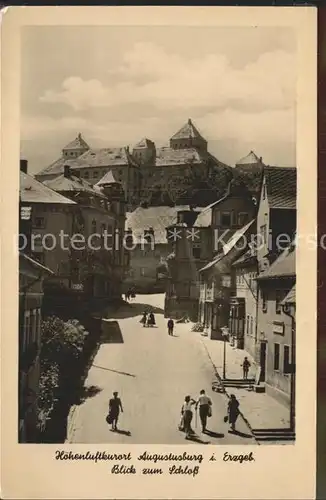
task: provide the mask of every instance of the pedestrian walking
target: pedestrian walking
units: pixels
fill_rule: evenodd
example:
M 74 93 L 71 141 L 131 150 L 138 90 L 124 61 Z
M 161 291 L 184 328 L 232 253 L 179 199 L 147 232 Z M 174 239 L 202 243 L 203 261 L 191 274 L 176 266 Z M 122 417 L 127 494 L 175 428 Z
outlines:
M 245 357 L 242 365 L 241 365 L 243 369 L 243 379 L 247 379 L 248 377 L 248 375 L 249 369 L 251 365 L 247 357 Z
M 168 335 L 174 336 L 173 335 L 174 325 L 174 321 L 170 318 L 168 321 L 167 325 L 168 329 Z
M 194 432 L 193 431 L 191 425 L 193 414 L 192 408 L 196 403 L 196 401 L 189 396 L 186 396 L 184 402 L 182 406 L 181 412 L 183 419 L 183 428 L 186 434 L 185 439 L 189 439 Z
M 117 425 L 119 417 L 120 411 L 123 412 L 123 408 L 122 405 L 121 400 L 118 396 L 118 392 L 113 392 L 113 396 L 114 397 L 109 400 L 109 408 L 108 423 L 112 425 L 112 430 L 117 430 Z
M 212 416 L 212 402 L 210 398 L 206 395 L 205 390 L 202 389 L 200 392 L 200 395 L 196 403 L 196 411 L 199 406 L 199 415 L 201 422 L 202 428 L 202 432 L 205 433 L 206 432 L 207 422 L 207 418 Z
M 230 394 L 230 399 L 228 403 L 228 409 L 227 407 L 228 414 L 228 418 L 231 428 L 232 431 L 235 431 L 235 424 L 239 415 L 240 411 L 239 410 L 239 402 L 236 398 L 234 394 Z
M 147 326 L 147 314 L 146 310 L 143 314 L 143 315 L 140 321 L 143 325 L 143 327 Z

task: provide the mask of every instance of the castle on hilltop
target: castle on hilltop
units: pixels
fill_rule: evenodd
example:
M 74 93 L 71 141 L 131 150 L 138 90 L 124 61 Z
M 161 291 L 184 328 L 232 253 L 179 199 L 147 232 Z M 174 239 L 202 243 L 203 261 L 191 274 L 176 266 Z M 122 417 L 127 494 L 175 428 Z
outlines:
M 195 184 L 199 186 L 202 192 L 206 189 L 210 189 L 208 179 L 218 178 L 219 187 L 224 190 L 232 177 L 232 169 L 213 156 L 208 150 L 208 143 L 195 126 L 190 118 L 180 130 L 169 139 L 169 146 L 157 148 L 154 142 L 145 137 L 133 147 L 131 152 L 128 147 L 92 149 L 80 134 L 71 142 L 63 148 L 61 157 L 50 165 L 40 171 L 35 177 L 41 182 L 53 179 L 62 174 L 66 165 L 70 167 L 74 174 L 86 180 L 92 185 L 96 184 L 109 170 L 116 181 L 122 184 L 129 207 L 133 208 L 142 203 L 161 205 L 178 204 L 181 196 Z M 250 154 L 250 164 L 254 155 Z M 258 163 L 262 160 L 255 156 Z

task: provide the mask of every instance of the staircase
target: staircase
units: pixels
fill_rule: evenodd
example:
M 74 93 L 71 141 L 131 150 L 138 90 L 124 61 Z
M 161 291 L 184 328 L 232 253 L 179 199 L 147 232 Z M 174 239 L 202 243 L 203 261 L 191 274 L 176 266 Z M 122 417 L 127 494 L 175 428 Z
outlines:
M 295 432 L 287 428 L 272 428 L 270 429 L 252 429 L 252 432 L 255 438 L 258 442 L 284 442 L 295 441 Z
M 253 388 L 255 384 L 255 379 L 227 379 L 227 378 L 222 380 L 223 386 L 226 388 L 253 389 Z

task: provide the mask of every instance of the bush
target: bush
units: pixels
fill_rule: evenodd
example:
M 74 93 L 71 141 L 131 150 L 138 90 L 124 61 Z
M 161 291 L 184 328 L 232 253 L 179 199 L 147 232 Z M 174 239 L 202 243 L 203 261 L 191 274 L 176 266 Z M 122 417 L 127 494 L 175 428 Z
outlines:
M 69 389 L 73 387 L 76 380 L 80 375 L 79 370 L 85 343 L 88 333 L 78 320 L 70 320 L 66 322 L 55 316 L 51 316 L 42 321 L 41 328 L 42 334 L 41 357 L 40 389 L 39 396 L 39 424 L 40 428 L 44 428 L 47 420 L 51 415 L 56 399 L 65 398 L 70 396 Z

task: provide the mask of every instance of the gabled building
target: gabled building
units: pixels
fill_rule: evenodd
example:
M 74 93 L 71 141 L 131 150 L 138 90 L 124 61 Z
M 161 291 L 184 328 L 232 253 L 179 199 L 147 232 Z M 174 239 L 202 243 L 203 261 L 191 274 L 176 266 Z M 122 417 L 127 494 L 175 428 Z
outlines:
M 250 193 L 241 185 L 235 186 L 230 182 L 226 194 L 221 199 L 204 208 L 200 208 L 187 212 L 180 212 L 178 216 L 178 223 L 168 228 L 170 247 L 175 259 L 169 261 L 169 266 L 174 268 L 166 292 L 166 311 L 168 315 L 181 315 L 191 314 L 196 320 L 198 316 L 198 307 L 200 295 L 199 288 L 199 270 L 214 260 L 215 256 L 219 255 L 224 245 L 231 239 L 234 234 L 252 220 L 256 209 Z
M 282 305 L 287 303 L 295 306 L 296 258 L 295 244 L 294 243 L 281 253 L 269 268 L 259 274 L 257 278 L 259 289 L 258 316 L 257 320 L 258 324 L 256 359 L 260 367 L 260 381 L 265 383 L 266 391 L 281 402 L 291 407 L 292 375 L 295 369 L 295 312 L 287 311 Z
M 60 194 L 41 183 L 27 173 L 27 161 L 22 160 L 20 174 L 20 202 L 22 210 L 28 214 L 28 218 L 20 222 L 25 228 L 24 233 L 20 238 L 20 249 L 23 253 L 27 251 L 31 258 L 55 273 L 56 278 L 68 286 L 70 274 L 68 270 L 69 266 L 70 258 L 68 249 L 62 244 L 60 234 L 65 234 L 68 241 L 72 235 L 74 215 L 74 207 L 76 207 L 76 202 Z
M 200 280 L 199 309 L 198 319 L 203 324 L 208 335 L 213 339 L 221 339 L 224 327 L 229 328 L 230 322 L 230 311 L 231 297 L 235 295 L 237 288 L 233 271 L 232 265 L 244 252 L 248 247 L 248 243 L 255 229 L 255 220 L 253 219 L 241 228 L 235 231 L 231 237 L 224 244 L 212 261 L 199 270 Z M 235 325 L 237 347 L 243 347 L 243 324 Z M 231 316 L 231 320 L 235 318 Z M 233 327 L 232 320 L 231 327 Z
M 255 152 L 251 150 L 248 155 L 238 160 L 235 165 L 235 168 L 244 172 L 261 172 L 264 166 L 264 164 L 262 160 L 262 157 L 258 157 L 255 153 Z
M 83 242 L 70 248 L 70 285 L 73 289 L 80 290 L 89 297 L 100 297 L 113 298 L 121 295 L 121 284 L 124 274 L 125 260 L 122 243 L 124 234 L 125 208 L 124 194 L 120 184 L 115 181 L 112 174 L 105 177 L 95 186 L 91 186 L 86 180 L 74 175 L 76 171 L 72 171 L 69 165 L 64 165 L 64 174 L 46 182 L 47 186 L 64 196 L 73 200 L 76 204 L 74 211 L 73 234 L 83 236 Z M 116 245 L 116 234 L 118 234 L 119 246 Z
M 296 207 L 297 185 L 297 172 L 295 167 L 271 167 L 269 166 L 264 168 L 257 218 L 257 258 L 260 271 L 265 270 L 282 250 L 291 243 L 296 229 Z

